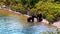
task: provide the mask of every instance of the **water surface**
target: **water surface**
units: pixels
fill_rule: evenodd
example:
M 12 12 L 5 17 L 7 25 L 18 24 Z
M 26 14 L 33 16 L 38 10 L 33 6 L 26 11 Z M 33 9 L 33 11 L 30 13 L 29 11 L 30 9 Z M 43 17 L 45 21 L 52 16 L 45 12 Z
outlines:
M 18 14 L 14 12 L 6 10 L 0 9 L 0 34 L 41 34 L 41 32 L 53 31 L 54 33 L 56 30 L 57 29 L 53 26 L 41 23 L 42 22 L 37 23 L 39 22 L 33 23 L 31 23 L 27 22 L 26 18 L 27 20 L 27 17 L 20 14 Z
M 33 22 L 30 26 L 29 24 L 25 29 L 24 23 L 23 25 L 22 21 L 25 22 L 23 19 L 19 20 L 20 19 L 12 17 L 8 17 L 4 16 L 6 17 L 2 16 L 2 18 L 0 15 L 0 34 L 40 34 L 40 32 L 42 32 L 46 31 L 44 32 L 49 31 L 56 31 L 55 27 L 50 27 L 50 28 L 44 25 L 40 24 L 33 24 Z M 25 25 L 26 25 L 26 24 L 25 23 Z

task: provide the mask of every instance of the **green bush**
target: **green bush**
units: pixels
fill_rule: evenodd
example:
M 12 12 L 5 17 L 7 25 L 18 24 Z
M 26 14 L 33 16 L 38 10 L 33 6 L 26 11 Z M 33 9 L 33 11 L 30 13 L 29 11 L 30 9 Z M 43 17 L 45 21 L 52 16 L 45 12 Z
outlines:
M 7 0 L 2 0 L 0 1 L 0 5 L 6 5 L 6 2 L 9 3 L 7 6 L 13 9 L 21 11 L 22 13 L 27 13 L 29 11 L 30 14 L 35 14 L 35 15 L 39 13 L 42 13 L 44 18 L 48 20 L 49 22 L 52 22 L 57 19 L 58 17 L 60 17 L 60 3 L 56 3 L 55 1 L 57 1 L 57 0 L 54 1 L 54 0 L 9 0 L 7 1 Z M 59 1 L 59 0 L 58 1 Z

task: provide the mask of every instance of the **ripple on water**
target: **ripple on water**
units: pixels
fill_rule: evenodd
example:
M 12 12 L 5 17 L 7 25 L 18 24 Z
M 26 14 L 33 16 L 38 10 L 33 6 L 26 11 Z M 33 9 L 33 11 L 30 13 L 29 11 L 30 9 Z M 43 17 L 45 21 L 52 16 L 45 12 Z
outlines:
M 29 26 L 26 28 L 24 28 L 23 24 L 18 20 L 20 19 L 9 17 L 0 17 L 0 34 L 40 34 L 40 32 L 47 31 L 55 31 L 57 29 L 51 28 L 46 27 L 48 26 L 40 25 L 35 25 Z
M 19 21 L 17 18 L 13 18 L 9 17 L 11 18 L 7 17 L 0 17 L 0 34 L 24 34 L 22 32 L 23 26 Z
M 56 29 L 54 28 L 49 28 L 43 25 L 32 25 L 34 26 L 30 26 L 26 28 L 23 32 L 26 34 L 41 34 L 41 32 L 45 32 L 49 31 L 56 32 Z

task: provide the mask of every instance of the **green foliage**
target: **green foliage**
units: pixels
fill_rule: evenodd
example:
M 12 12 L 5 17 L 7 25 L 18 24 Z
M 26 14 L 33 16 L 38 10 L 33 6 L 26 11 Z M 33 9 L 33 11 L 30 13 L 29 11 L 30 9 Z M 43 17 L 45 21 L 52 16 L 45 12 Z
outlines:
M 34 8 L 33 7 L 30 11 L 30 14 L 35 14 L 36 15 L 38 13 L 36 9 Z
M 23 13 L 29 12 L 31 14 L 35 14 L 35 15 L 39 13 L 42 13 L 44 18 L 46 18 L 48 21 L 53 22 L 55 19 L 56 21 L 56 18 L 60 17 L 60 2 L 59 4 L 54 1 L 60 1 L 58 0 L 0 0 L 0 5 L 5 5 L 13 9 L 21 11 Z
M 55 19 L 56 18 L 60 16 L 59 12 L 60 14 L 60 4 L 54 3 L 52 2 L 54 1 L 40 1 L 40 2 L 35 5 L 35 6 L 37 10 L 37 11 L 41 12 L 46 19 L 51 22 L 53 22 Z
M 53 22 L 55 17 L 53 15 L 49 14 L 46 16 L 46 18 L 49 22 Z

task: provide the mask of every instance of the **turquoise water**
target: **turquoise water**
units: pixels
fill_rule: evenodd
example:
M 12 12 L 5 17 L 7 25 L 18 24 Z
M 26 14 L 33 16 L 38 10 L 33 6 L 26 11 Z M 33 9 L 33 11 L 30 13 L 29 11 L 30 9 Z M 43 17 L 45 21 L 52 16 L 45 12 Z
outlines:
M 48 26 L 40 25 L 33 25 L 33 24 L 25 28 L 22 23 L 22 22 L 19 21 L 19 19 L 11 17 L 0 17 L 0 34 L 40 34 L 40 32 L 42 32 L 46 31 L 44 32 L 49 31 L 56 31 L 56 29 L 54 27 L 50 28 L 46 27 Z
M 54 27 L 50 28 L 47 27 L 43 25 L 35 25 L 27 27 L 24 31 L 25 34 L 41 34 L 42 32 L 48 32 L 49 31 L 56 32 L 56 29 Z M 49 33 L 47 33 L 47 34 L 48 34 Z
M 23 26 L 20 22 L 19 24 L 19 20 L 17 18 L 7 17 L 0 17 L 0 34 L 21 34 L 19 33 L 24 34 L 21 32 L 23 28 Z

